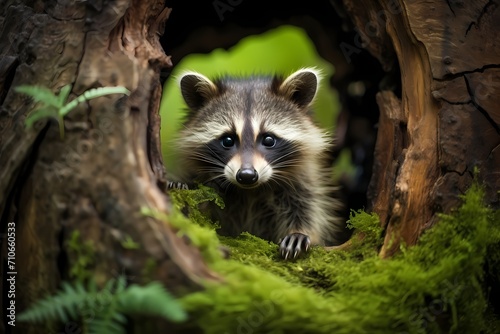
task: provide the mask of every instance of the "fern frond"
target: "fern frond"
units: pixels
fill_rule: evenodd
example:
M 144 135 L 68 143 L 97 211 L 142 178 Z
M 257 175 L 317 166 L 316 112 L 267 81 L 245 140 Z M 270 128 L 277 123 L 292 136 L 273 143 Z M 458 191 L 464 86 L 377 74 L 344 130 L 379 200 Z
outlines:
M 125 324 L 126 324 L 127 320 L 126 316 L 118 312 L 113 315 L 113 320 L 118 323 Z
M 85 100 L 88 100 L 107 95 L 114 94 L 121 94 L 130 95 L 130 91 L 126 88 L 122 86 L 117 86 L 115 87 L 101 87 L 88 90 L 83 93 L 79 98 L 81 97 Z M 84 101 L 80 101 L 78 102 L 82 102 Z
M 124 275 L 120 275 L 116 280 L 115 289 L 115 294 L 119 295 L 120 294 L 126 289 L 127 285 L 126 277 Z
M 60 104 L 60 106 L 62 106 L 67 103 L 66 102 L 68 98 L 72 88 L 72 86 L 73 85 L 70 84 L 66 85 L 61 88 L 59 93 L 57 97 Z
M 43 86 L 22 85 L 14 88 L 15 91 L 29 96 L 33 98 L 34 102 L 41 102 L 48 106 L 52 106 L 56 108 L 60 108 L 63 104 L 59 100 L 57 96 L 48 88 Z
M 168 292 L 160 282 L 152 282 L 144 286 L 131 285 L 122 293 L 118 295 L 119 309 L 121 313 L 132 314 L 137 314 L 158 315 L 175 322 L 181 322 L 187 320 L 187 315 L 175 298 Z
M 54 295 L 50 296 L 38 301 L 25 311 L 18 315 L 17 319 L 20 321 L 39 322 L 50 320 L 61 320 L 66 323 L 69 319 L 76 319 L 81 310 L 87 307 L 89 303 L 92 299 L 93 295 L 88 293 L 85 289 L 80 287 L 81 283 L 75 283 L 76 288 L 69 284 L 63 281 L 61 290 Z
M 32 127 L 35 122 L 41 119 L 46 118 L 52 118 L 58 120 L 57 111 L 58 110 L 53 107 L 50 106 L 46 106 L 39 109 L 35 110 L 26 118 L 25 122 L 25 126 L 28 128 Z
M 124 314 L 140 314 L 161 316 L 175 322 L 186 321 L 187 315 L 178 302 L 168 292 L 160 282 L 152 282 L 144 286 L 134 285 L 126 286 L 126 279 L 123 275 L 117 278 L 109 280 L 103 289 L 98 291 L 95 282 L 91 279 L 87 288 L 80 281 L 72 284 L 65 282 L 61 283 L 61 289 L 54 295 L 38 301 L 27 310 L 18 315 L 18 321 L 38 322 L 55 320 L 66 322 L 79 319 L 91 309 L 96 316 L 83 322 L 89 333 L 100 334 L 126 334 L 125 327 L 127 320 Z M 104 300 L 102 297 L 109 297 Z
M 103 87 L 91 89 L 86 91 L 81 95 L 67 104 L 61 107 L 58 114 L 62 117 L 64 116 L 77 106 L 79 103 L 83 102 L 103 96 L 113 94 L 122 94 L 129 95 L 130 91 L 124 87 L 120 86 L 115 87 Z
M 124 276 L 120 276 L 116 279 L 112 279 L 107 282 L 103 290 L 107 292 L 112 297 L 106 300 L 104 307 L 100 311 L 97 317 L 88 322 L 89 333 L 104 334 L 118 334 L 125 333 L 124 325 L 126 324 L 126 317 L 121 314 L 118 309 L 118 294 L 122 293 L 126 287 L 126 279 Z

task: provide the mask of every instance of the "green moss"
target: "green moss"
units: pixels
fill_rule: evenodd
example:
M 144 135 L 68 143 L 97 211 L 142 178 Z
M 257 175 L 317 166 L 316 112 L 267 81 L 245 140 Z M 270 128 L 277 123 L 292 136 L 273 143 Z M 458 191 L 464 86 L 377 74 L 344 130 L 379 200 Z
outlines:
M 370 214 L 360 210 L 358 211 L 351 211 L 350 218 L 348 222 L 348 227 L 354 229 L 362 238 L 355 237 L 351 239 L 352 246 L 349 253 L 351 257 L 358 257 L 363 258 L 377 255 L 380 248 L 383 242 L 382 234 L 383 232 L 378 215 L 374 213 Z
M 172 189 L 169 193 L 175 207 L 179 211 L 187 211 L 189 219 L 201 226 L 208 227 L 213 227 L 218 228 L 217 223 L 212 222 L 208 216 L 201 212 L 200 207 L 208 202 L 213 202 L 220 207 L 224 209 L 224 203 L 221 197 L 212 189 L 206 186 L 200 184 L 197 189 L 192 190 Z
M 210 188 L 200 185 L 198 190 L 171 190 L 169 193 L 174 205 L 172 212 L 168 215 L 145 208 L 141 209 L 142 214 L 156 218 L 156 219 L 169 222 L 173 226 L 178 229 L 179 236 L 184 236 L 188 237 L 191 243 L 199 248 L 202 255 L 207 263 L 211 263 L 222 259 L 222 254 L 219 241 L 215 231 L 217 224 L 213 223 L 209 218 L 200 211 L 199 206 L 209 201 L 213 201 L 217 204 L 223 207 L 222 199 Z M 196 222 L 196 224 L 191 223 Z
M 422 236 L 417 246 L 402 249 L 401 253 L 390 259 L 380 259 L 376 253 L 382 241 L 380 225 L 377 217 L 363 212 L 352 212 L 350 223 L 364 238 L 353 238 L 352 247 L 347 251 L 327 251 L 316 247 L 305 257 L 295 261 L 284 261 L 278 258 L 278 246 L 245 233 L 237 238 L 219 238 L 231 251 L 231 260 L 212 257 L 211 268 L 224 277 L 224 284 L 207 284 L 205 291 L 189 294 L 182 298 L 183 305 L 190 313 L 193 321 L 207 333 L 387 333 L 474 333 L 484 330 L 492 334 L 498 326 L 497 316 L 487 307 L 484 267 L 486 258 L 492 258 L 490 274 L 498 275 L 498 267 L 493 267 L 500 257 L 497 246 L 500 240 L 499 214 L 484 207 L 482 203 L 483 193 L 479 186 L 473 185 L 464 197 L 463 205 L 450 215 L 441 215 L 439 222 Z M 217 242 L 212 240 L 204 246 L 217 248 Z M 191 231 L 185 231 L 192 238 Z

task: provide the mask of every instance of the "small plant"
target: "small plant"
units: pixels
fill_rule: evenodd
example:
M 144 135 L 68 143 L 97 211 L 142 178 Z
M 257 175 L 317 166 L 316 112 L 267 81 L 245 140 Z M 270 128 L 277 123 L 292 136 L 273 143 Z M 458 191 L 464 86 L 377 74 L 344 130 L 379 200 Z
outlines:
M 58 121 L 61 140 L 64 138 L 64 116 L 66 115 L 80 103 L 103 96 L 113 94 L 122 94 L 129 95 L 130 91 L 124 87 L 120 86 L 114 87 L 104 87 L 91 89 L 86 91 L 75 99 L 67 103 L 67 101 L 73 85 L 67 85 L 61 88 L 59 94 L 55 95 L 49 88 L 41 86 L 23 85 L 15 88 L 16 92 L 22 93 L 32 97 L 35 102 L 40 102 L 42 105 L 31 113 L 26 119 L 25 124 L 28 129 L 38 120 L 46 118 L 53 118 Z
M 130 235 L 128 235 L 121 241 L 121 245 L 124 249 L 133 250 L 140 249 L 140 244 L 134 241 Z
M 90 269 L 95 260 L 95 250 L 91 240 L 84 242 L 81 237 L 80 231 L 74 230 L 67 245 L 68 251 L 72 253 L 74 262 L 70 269 L 70 276 L 73 282 L 62 282 L 60 290 L 53 295 L 36 301 L 32 306 L 20 314 L 18 321 L 36 322 L 59 321 L 65 323 L 76 320 L 83 327 L 77 332 L 85 334 L 117 334 L 126 333 L 125 326 L 127 322 L 126 315 L 137 315 L 160 316 L 174 322 L 181 322 L 186 319 L 187 315 L 175 298 L 168 292 L 160 282 L 155 281 L 142 286 L 135 284 L 127 285 L 126 278 L 121 275 L 117 278 L 108 280 L 102 289 L 98 289 L 96 282 Z M 125 241 L 132 250 L 136 245 L 129 236 Z
M 62 289 L 54 295 L 38 301 L 30 308 L 19 315 L 17 320 L 33 322 L 60 321 L 66 323 L 71 320 L 75 321 L 80 320 L 83 327 L 81 332 L 91 334 L 119 334 L 126 333 L 125 325 L 127 321 L 125 315 L 140 314 L 152 316 L 160 316 L 174 322 L 181 322 L 186 320 L 187 316 L 185 312 L 171 294 L 167 292 L 160 282 L 152 282 L 143 286 L 132 284 L 127 287 L 125 277 L 121 276 L 116 279 L 110 279 L 102 290 L 98 290 L 95 283 L 92 279 L 86 288 L 82 282 L 71 283 L 62 282 Z
M 90 239 L 85 242 L 80 239 L 80 230 L 76 230 L 72 232 L 72 233 L 68 242 L 67 248 L 70 255 L 73 260 L 69 273 L 69 276 L 73 279 L 83 282 L 91 278 L 94 273 L 88 268 L 94 264 L 95 256 L 95 252 L 93 243 Z

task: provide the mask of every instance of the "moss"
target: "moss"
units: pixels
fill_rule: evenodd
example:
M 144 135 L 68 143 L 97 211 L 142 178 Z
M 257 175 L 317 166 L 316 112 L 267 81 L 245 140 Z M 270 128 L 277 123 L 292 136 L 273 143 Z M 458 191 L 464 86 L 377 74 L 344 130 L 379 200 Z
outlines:
M 205 261 L 209 264 L 218 261 L 222 259 L 222 254 L 220 250 L 220 244 L 214 229 L 210 229 L 199 225 L 192 224 L 190 220 L 180 213 L 176 211 L 169 216 L 168 221 L 173 225 L 179 229 L 178 236 L 187 236 L 192 244 L 198 247 Z
M 186 211 L 189 218 L 201 226 L 212 228 L 217 228 L 218 226 L 216 222 L 214 222 L 201 211 L 199 207 L 206 203 L 213 202 L 220 207 L 224 209 L 224 203 L 221 197 L 212 189 L 206 186 L 200 184 L 197 189 L 191 190 L 174 189 L 169 192 L 169 194 L 174 204 L 175 208 L 179 211 Z
M 500 240 L 499 214 L 482 206 L 483 191 L 474 184 L 464 197 L 463 205 L 450 215 L 441 215 L 439 223 L 424 234 L 416 246 L 405 248 L 395 257 L 385 260 L 378 257 L 377 250 L 382 241 L 378 217 L 364 212 L 352 212 L 350 223 L 364 238 L 353 238 L 352 247 L 347 251 L 327 251 L 316 247 L 305 257 L 293 262 L 282 261 L 278 256 L 276 245 L 245 233 L 237 238 L 220 238 L 220 242 L 231 249 L 231 260 L 212 257 L 211 267 L 225 278 L 224 284 L 206 284 L 206 290 L 184 296 L 181 301 L 195 323 L 207 333 L 381 333 L 476 333 L 482 331 L 493 333 L 498 326 L 498 318 L 488 305 L 484 265 L 487 258 L 493 259 L 491 271 L 496 276 L 499 270 L 492 267 L 500 257 L 497 246 Z M 204 247 L 218 247 L 213 240 Z M 185 232 L 192 238 L 191 230 Z
M 191 243 L 199 248 L 202 255 L 207 263 L 212 263 L 222 259 L 222 254 L 219 241 L 215 231 L 217 224 L 213 223 L 207 216 L 202 213 L 199 207 L 207 202 L 212 201 L 223 207 L 222 199 L 210 188 L 200 185 L 198 190 L 171 190 L 169 193 L 174 205 L 172 212 L 168 215 L 154 211 L 148 208 L 141 208 L 141 214 L 153 217 L 159 220 L 168 222 L 173 226 L 178 229 L 178 235 L 188 237 Z M 191 223 L 196 221 L 196 224 Z

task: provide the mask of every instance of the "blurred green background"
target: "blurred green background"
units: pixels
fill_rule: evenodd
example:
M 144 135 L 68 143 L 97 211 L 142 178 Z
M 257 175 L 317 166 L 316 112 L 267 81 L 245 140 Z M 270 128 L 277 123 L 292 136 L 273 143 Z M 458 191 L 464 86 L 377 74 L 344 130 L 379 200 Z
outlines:
M 224 74 L 241 76 L 253 74 L 281 74 L 285 76 L 303 67 L 315 67 L 322 72 L 323 78 L 314 106 L 316 120 L 320 126 L 332 132 L 335 128 L 335 122 L 339 108 L 339 103 L 336 91 L 330 88 L 329 79 L 334 73 L 334 66 L 319 56 L 314 45 L 303 29 L 289 25 L 276 28 L 260 35 L 253 35 L 245 38 L 229 50 L 217 49 L 208 54 L 192 54 L 185 57 L 175 66 L 165 85 L 160 109 L 161 121 L 162 150 L 166 167 L 170 174 L 176 175 L 176 159 L 173 141 L 181 125 L 182 118 L 187 108 L 183 100 L 177 83 L 178 75 L 187 70 L 199 72 L 210 78 Z M 350 154 L 342 154 L 336 164 L 344 165 L 347 169 L 349 164 L 348 158 Z

